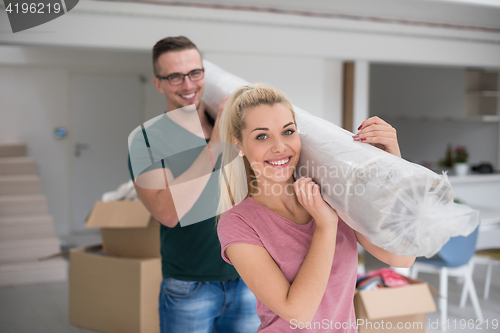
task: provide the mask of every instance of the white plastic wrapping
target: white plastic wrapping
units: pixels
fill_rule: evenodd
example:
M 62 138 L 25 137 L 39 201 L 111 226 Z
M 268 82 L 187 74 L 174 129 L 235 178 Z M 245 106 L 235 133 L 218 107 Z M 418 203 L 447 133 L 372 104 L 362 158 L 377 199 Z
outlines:
M 454 203 L 452 188 L 446 175 L 439 175 L 424 167 L 414 164 L 385 152 L 366 143 L 352 141 L 352 133 L 294 106 L 296 114 L 297 125 L 302 144 L 301 156 L 297 169 L 299 176 L 308 176 L 321 186 L 323 197 L 337 212 L 340 217 L 352 228 L 367 237 L 373 244 L 400 255 L 432 257 L 451 237 L 458 236 L 466 236 L 475 230 L 479 223 L 479 212 L 467 206 Z M 247 82 L 225 71 L 208 61 L 204 61 L 206 71 L 204 101 L 212 113 L 216 111 L 222 99 Z
M 132 180 L 130 180 L 127 182 L 122 184 L 114 191 L 105 192 L 102 196 L 101 200 L 104 202 L 116 201 L 129 200 L 139 200 L 138 196 L 134 187 L 134 184 Z

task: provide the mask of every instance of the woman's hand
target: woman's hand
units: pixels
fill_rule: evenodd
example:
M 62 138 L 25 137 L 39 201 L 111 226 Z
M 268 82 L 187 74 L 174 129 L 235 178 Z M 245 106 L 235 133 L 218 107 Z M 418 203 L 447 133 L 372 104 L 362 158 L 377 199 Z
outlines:
M 322 199 L 318 186 L 309 178 L 300 178 L 294 184 L 294 189 L 300 202 L 315 219 L 315 228 L 308 251 L 293 281 L 289 282 L 281 269 L 265 247 L 259 245 L 239 243 L 229 245 L 226 249 L 226 254 L 247 286 L 264 305 L 284 320 L 290 323 L 308 323 L 313 320 L 322 301 L 326 297 L 325 293 L 331 273 L 336 246 L 338 217 L 334 210 Z M 334 299 L 334 295 L 327 296 Z
M 355 141 L 359 141 L 367 143 L 373 143 L 375 147 L 376 147 L 396 156 L 401 157 L 401 155 L 397 139 L 396 130 L 388 123 L 376 116 L 364 120 L 358 129 L 360 131 L 353 138 Z
M 315 220 L 317 226 L 327 225 L 336 225 L 338 221 L 338 215 L 324 200 L 321 195 L 319 185 L 314 182 L 310 177 L 308 178 L 301 177 L 296 181 L 294 183 L 294 189 L 299 202 Z

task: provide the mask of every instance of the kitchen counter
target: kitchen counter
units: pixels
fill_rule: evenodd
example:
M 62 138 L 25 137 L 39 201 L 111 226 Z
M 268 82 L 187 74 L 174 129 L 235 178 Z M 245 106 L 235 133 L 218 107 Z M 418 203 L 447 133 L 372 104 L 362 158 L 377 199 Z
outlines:
M 480 217 L 481 221 L 480 230 L 478 237 L 476 249 L 496 248 L 500 248 L 500 174 L 473 174 L 460 177 L 458 176 L 448 176 L 453 189 L 453 196 L 462 200 L 469 206 L 480 211 Z
M 473 183 L 494 182 L 498 182 L 500 185 L 500 174 L 496 173 L 492 173 L 494 174 L 469 174 L 465 176 L 458 176 L 452 175 L 448 176 L 449 180 L 452 185 L 458 184 Z M 498 194 L 500 197 L 500 192 Z

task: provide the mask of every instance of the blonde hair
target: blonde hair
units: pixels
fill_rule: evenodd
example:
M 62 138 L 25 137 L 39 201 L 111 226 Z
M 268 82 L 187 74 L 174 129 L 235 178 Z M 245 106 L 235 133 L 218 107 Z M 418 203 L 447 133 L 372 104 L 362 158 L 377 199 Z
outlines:
M 256 179 L 255 174 L 248 161 L 246 155 L 242 158 L 238 158 L 238 152 L 231 143 L 234 136 L 240 144 L 242 141 L 242 130 L 246 127 L 245 118 L 245 113 L 250 109 L 262 105 L 267 105 L 271 106 L 279 103 L 291 110 L 293 119 L 296 124 L 295 113 L 291 104 L 283 93 L 279 90 L 257 83 L 252 85 L 246 85 L 238 89 L 231 95 L 227 101 L 219 123 L 220 139 L 223 144 L 221 171 L 219 176 L 220 194 L 218 210 L 217 214 L 220 215 L 252 194 L 252 182 Z

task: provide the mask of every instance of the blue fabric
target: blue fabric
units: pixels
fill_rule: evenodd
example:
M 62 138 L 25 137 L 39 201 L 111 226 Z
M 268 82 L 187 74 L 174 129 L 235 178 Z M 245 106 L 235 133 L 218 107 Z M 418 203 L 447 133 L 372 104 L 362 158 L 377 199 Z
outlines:
M 478 234 L 478 226 L 471 234 L 465 237 L 464 236 L 452 237 L 443 247 L 438 254 L 441 259 L 446 262 L 448 267 L 456 267 L 464 265 L 471 259 L 475 252 L 476 243 Z
M 475 250 L 479 227 L 477 227 L 470 235 L 453 237 L 443 246 L 436 256 L 428 259 L 423 257 L 416 258 L 417 261 L 438 267 L 451 267 L 449 268 L 458 267 L 467 264 L 474 254 Z
M 421 257 L 417 257 L 416 260 L 417 262 L 421 262 L 427 264 L 438 267 L 442 267 L 447 266 L 445 262 L 437 255 L 434 256 L 430 258 Z
M 260 325 L 260 320 L 256 313 L 256 298 L 240 278 L 228 281 L 212 282 L 183 281 L 169 278 L 162 281 L 159 302 L 160 325 L 161 333 L 255 333 Z

